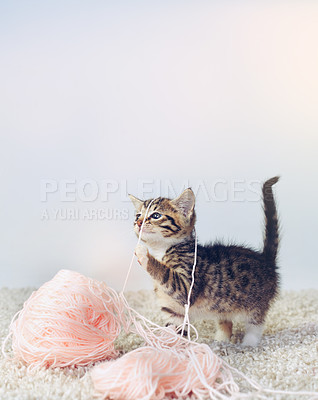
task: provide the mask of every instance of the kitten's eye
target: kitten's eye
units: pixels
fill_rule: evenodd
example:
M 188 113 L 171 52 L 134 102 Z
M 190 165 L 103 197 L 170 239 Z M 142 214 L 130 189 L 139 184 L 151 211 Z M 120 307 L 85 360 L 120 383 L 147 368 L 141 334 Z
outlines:
M 152 214 L 151 217 L 151 218 L 155 219 L 159 219 L 162 215 L 160 213 L 156 212 Z
M 141 216 L 141 213 L 137 213 L 135 217 L 137 221 L 137 219 Z

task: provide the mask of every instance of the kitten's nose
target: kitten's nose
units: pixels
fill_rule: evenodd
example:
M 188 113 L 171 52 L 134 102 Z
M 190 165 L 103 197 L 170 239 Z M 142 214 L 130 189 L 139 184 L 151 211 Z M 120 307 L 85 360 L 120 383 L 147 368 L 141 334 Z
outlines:
M 137 224 L 140 228 L 143 222 L 143 220 L 139 219 L 138 218 Z

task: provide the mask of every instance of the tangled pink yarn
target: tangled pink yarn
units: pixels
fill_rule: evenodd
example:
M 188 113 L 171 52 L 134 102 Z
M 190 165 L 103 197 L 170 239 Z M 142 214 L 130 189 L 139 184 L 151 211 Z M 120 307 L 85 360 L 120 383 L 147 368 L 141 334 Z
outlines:
M 182 397 L 192 394 L 197 398 L 222 398 L 222 393 L 236 393 L 238 389 L 235 383 L 222 367 L 222 362 L 211 350 L 206 344 L 190 344 L 179 353 L 168 349 L 162 350 L 151 347 L 142 347 L 128 353 L 116 361 L 105 362 L 94 367 L 91 374 L 96 390 L 105 398 L 109 398 L 113 400 L 160 400 L 167 396 Z
M 32 367 L 41 366 L 65 367 L 72 365 L 87 365 L 100 360 L 115 358 L 118 354 L 114 347 L 114 342 L 121 330 L 122 326 L 127 327 L 128 322 L 125 316 L 122 302 L 120 302 L 117 293 L 102 282 L 88 278 L 76 272 L 67 270 L 60 270 L 53 278 L 33 293 L 25 303 L 23 308 L 18 314 L 17 318 L 11 323 L 10 330 L 12 337 L 12 346 L 15 357 L 23 360 Z
M 74 365 L 89 365 L 101 360 L 108 360 L 94 367 L 92 374 L 92 379 L 96 390 L 106 398 L 133 400 L 162 399 L 165 395 L 184 396 L 193 393 L 198 398 L 208 395 L 211 399 L 219 397 L 220 393 L 232 394 L 239 390 L 230 372 L 208 346 L 189 341 L 179 335 L 172 328 L 162 328 L 148 320 L 130 307 L 123 295 L 119 295 L 104 283 L 84 276 L 74 271 L 61 270 L 49 281 L 32 294 L 11 324 L 10 329 L 13 350 L 15 358 L 24 360 L 30 368 L 41 367 L 64 367 Z M 118 354 L 114 346 L 114 342 L 123 327 L 128 332 L 135 332 L 145 339 L 148 346 L 139 348 L 114 361 Z

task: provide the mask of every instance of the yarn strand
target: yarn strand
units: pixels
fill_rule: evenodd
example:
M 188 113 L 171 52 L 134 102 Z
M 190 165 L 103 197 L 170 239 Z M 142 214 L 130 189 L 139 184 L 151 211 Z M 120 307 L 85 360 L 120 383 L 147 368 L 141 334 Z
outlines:
M 185 328 L 187 327 L 187 334 L 189 341 L 191 337 L 190 332 L 191 328 L 195 329 L 196 339 L 198 339 L 198 333 L 195 327 L 194 327 L 190 324 L 189 315 L 190 304 L 192 291 L 193 289 L 195 278 L 195 272 L 197 261 L 197 236 L 196 231 L 194 228 L 195 241 L 194 256 L 194 260 L 192 270 L 192 279 L 190 287 L 188 292 L 188 296 L 187 303 L 183 306 L 185 307 L 185 311 L 184 322 L 183 322 L 181 334 L 184 335 Z
M 143 220 L 139 234 L 138 239 L 136 246 L 137 246 L 140 244 L 142 233 L 147 216 L 151 205 L 153 203 L 154 199 L 149 203 L 149 204 L 146 210 L 144 219 Z M 128 280 L 132 267 L 135 257 L 135 253 L 133 253 L 126 277 L 124 283 L 121 293 L 122 293 L 125 291 L 127 284 Z

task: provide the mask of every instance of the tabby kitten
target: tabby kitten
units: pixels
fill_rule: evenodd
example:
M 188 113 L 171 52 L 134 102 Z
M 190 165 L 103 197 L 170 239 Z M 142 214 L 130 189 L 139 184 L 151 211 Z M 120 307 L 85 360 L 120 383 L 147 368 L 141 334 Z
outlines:
M 206 318 L 216 318 L 218 322 L 217 340 L 228 341 L 232 334 L 232 320 L 238 318 L 245 320 L 246 330 L 242 345 L 256 346 L 261 338 L 265 316 L 278 291 L 278 276 L 276 262 L 278 243 L 278 224 L 276 207 L 272 187 L 280 178 L 275 177 L 265 182 L 262 189 L 265 215 L 264 247 L 262 251 L 255 251 L 245 247 L 218 243 L 203 245 L 197 244 L 197 260 L 194 285 L 191 297 L 189 315 L 191 320 Z M 154 289 L 158 297 L 167 324 L 180 325 L 184 317 L 184 306 L 187 302 L 194 259 L 195 243 L 194 237 L 195 215 L 195 195 L 189 187 L 175 200 L 159 197 L 153 200 L 148 212 L 143 228 L 141 240 L 143 244 L 135 248 L 139 263 L 147 270 L 154 282 Z M 134 224 L 135 232 L 138 236 L 144 219 L 146 210 L 151 200 L 143 201 L 129 194 L 136 209 L 136 218 Z

